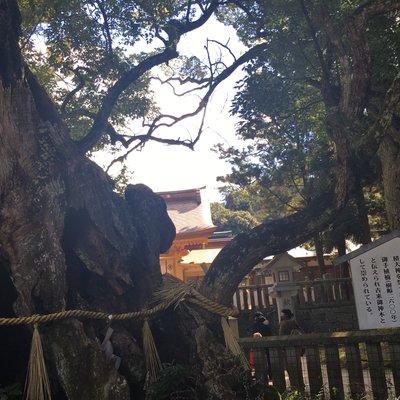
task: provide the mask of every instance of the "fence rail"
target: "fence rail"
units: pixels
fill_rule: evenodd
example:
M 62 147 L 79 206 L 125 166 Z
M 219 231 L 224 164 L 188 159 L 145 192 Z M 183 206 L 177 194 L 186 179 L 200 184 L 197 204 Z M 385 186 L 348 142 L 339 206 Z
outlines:
M 336 278 L 334 279 L 319 279 L 311 281 L 301 281 L 292 283 L 294 287 L 298 287 L 297 303 L 303 305 L 335 303 L 335 304 L 348 302 L 354 300 L 353 290 L 351 278 Z M 234 296 L 233 301 L 234 306 L 243 312 L 248 312 L 257 310 L 270 308 L 275 306 L 275 300 L 271 295 L 271 288 L 275 285 L 271 284 L 263 284 L 259 285 L 244 285 L 238 287 Z M 288 283 L 286 286 L 290 286 Z
M 234 296 L 233 301 L 234 306 L 238 308 L 239 311 L 252 311 L 256 310 L 265 309 L 275 305 L 274 300 L 270 294 L 270 288 L 274 285 L 270 284 L 264 284 L 260 285 L 252 285 L 240 286 L 238 287 Z
M 395 329 L 328 333 L 322 334 L 306 334 L 298 336 L 290 336 L 255 338 L 239 338 L 239 342 L 249 357 L 250 350 L 254 355 L 256 376 L 261 379 L 266 379 L 267 363 L 267 353 L 271 363 L 273 385 L 280 391 L 284 391 L 289 387 L 296 387 L 310 396 L 323 392 L 325 398 L 333 398 L 341 399 L 366 397 L 370 399 L 394 399 L 400 396 L 400 328 Z
M 313 304 L 330 303 L 335 302 L 335 303 L 352 301 L 354 298 L 352 283 L 350 278 L 336 278 L 334 279 L 319 279 L 311 281 L 306 281 L 296 282 L 300 287 L 298 295 L 298 304 Z

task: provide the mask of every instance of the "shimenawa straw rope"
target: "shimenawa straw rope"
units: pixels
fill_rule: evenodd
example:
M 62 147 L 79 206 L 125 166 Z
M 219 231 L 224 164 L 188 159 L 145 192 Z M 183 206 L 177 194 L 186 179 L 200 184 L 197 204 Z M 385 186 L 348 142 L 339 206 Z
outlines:
M 188 301 L 201 307 L 210 312 L 221 316 L 221 323 L 227 348 L 240 358 L 244 366 L 248 367 L 247 361 L 225 317 L 238 315 L 238 310 L 221 305 L 207 298 L 197 291 L 193 285 L 187 284 L 171 276 L 164 276 L 164 287 L 156 293 L 156 305 L 147 309 L 132 312 L 112 314 L 112 320 L 124 320 L 144 318 L 143 333 L 143 346 L 148 374 L 148 382 L 153 382 L 157 380 L 162 366 L 149 325 L 148 318 L 157 314 L 173 305 L 177 306 L 181 301 Z M 10 318 L 0 318 L 0 326 L 34 324 L 34 328 L 25 389 L 26 400 L 51 400 L 50 388 L 38 327 L 39 323 L 76 318 L 110 320 L 110 314 L 108 313 L 86 310 L 67 310 L 49 314 Z

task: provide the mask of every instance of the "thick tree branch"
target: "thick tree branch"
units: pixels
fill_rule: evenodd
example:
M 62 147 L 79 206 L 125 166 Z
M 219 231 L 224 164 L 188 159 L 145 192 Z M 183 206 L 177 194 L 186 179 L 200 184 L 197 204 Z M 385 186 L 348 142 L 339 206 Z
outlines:
M 315 200 L 305 209 L 288 217 L 268 222 L 258 226 L 246 234 L 239 234 L 226 246 L 221 250 L 205 277 L 200 288 L 201 292 L 215 301 L 230 305 L 235 290 L 245 275 L 251 271 L 254 266 L 268 256 L 279 254 L 299 245 L 312 238 L 314 234 L 320 231 L 334 219 L 338 212 L 345 204 L 347 196 L 339 199 L 331 190 Z
M 75 75 L 78 79 L 79 83 L 78 84 L 72 91 L 68 93 L 60 107 L 60 111 L 62 115 L 64 115 L 66 110 L 66 107 L 68 104 L 79 91 L 84 87 L 85 83 L 85 81 L 80 71 L 82 68 L 78 67 L 70 70 L 75 74 Z
M 22 75 L 22 59 L 18 43 L 20 32 L 21 17 L 16 0 L 0 0 L 0 79 L 4 87 L 14 84 Z
M 399 105 L 400 101 L 400 70 L 399 70 L 386 94 L 383 104 L 380 116 L 372 127 L 370 132 L 374 134 L 378 144 L 382 141 L 383 137 L 387 134 L 392 123 L 395 108 Z
M 97 4 L 100 11 L 102 15 L 104 24 L 104 34 L 106 42 L 106 47 L 107 51 L 112 58 L 113 56 L 113 42 L 110 30 L 107 13 L 104 6 L 101 1 L 97 1 Z
M 143 135 L 136 135 L 128 139 L 123 143 L 124 147 L 128 148 L 132 142 L 138 142 L 122 155 L 113 160 L 106 169 L 107 173 L 113 165 L 117 163 L 123 163 L 132 152 L 143 147 L 147 142 L 151 141 L 155 142 L 169 145 L 182 146 L 189 148 L 190 150 L 194 150 L 194 147 L 200 138 L 203 130 L 204 122 L 205 124 L 206 109 L 204 109 L 202 119 L 198 129 L 196 137 L 193 139 L 188 139 L 180 140 L 182 139 L 162 138 L 158 137 L 147 134 Z M 117 140 L 121 141 L 120 139 Z
M 341 67 L 339 72 L 341 79 L 341 86 L 343 86 L 344 82 L 351 77 L 352 73 L 351 65 L 351 61 L 347 52 L 341 36 L 334 26 L 330 17 L 326 9 L 321 8 L 317 18 L 319 22 L 321 29 L 326 35 L 328 40 L 331 44 L 336 54 L 338 60 Z M 322 93 L 326 104 L 329 108 L 337 106 L 338 99 L 333 95 L 331 90 L 328 92 L 323 90 Z
M 335 188 L 323 194 L 314 200 L 303 210 L 285 218 L 265 223 L 255 228 L 246 234 L 241 234 L 234 238 L 218 255 L 212 264 L 201 285 L 200 290 L 206 295 L 223 304 L 230 304 L 234 293 L 238 285 L 245 275 L 250 272 L 252 268 L 264 258 L 270 255 L 276 255 L 299 245 L 312 238 L 314 234 L 324 229 L 336 216 L 338 211 L 345 206 L 353 185 L 351 165 L 352 156 L 348 140 L 350 127 L 341 124 L 342 116 L 337 111 L 336 114 L 328 113 L 326 122 L 329 135 L 335 143 L 337 160 L 336 167 Z
M 206 22 L 207 22 L 217 9 L 220 6 L 221 2 L 217 0 L 212 0 L 209 5 L 208 8 L 202 9 L 202 14 L 197 20 L 191 21 L 185 24 L 180 24 L 179 29 L 179 34 L 182 35 L 189 32 L 193 31 L 198 28 L 202 26 Z
M 322 50 L 320 46 L 319 42 L 317 38 L 316 31 L 312 22 L 308 11 L 303 0 L 300 0 L 300 5 L 302 10 L 310 32 L 318 58 L 322 70 L 322 74 L 325 85 L 330 85 L 330 72 L 326 65 Z
M 136 135 L 126 140 L 124 146 L 129 147 L 133 142 L 137 143 L 123 155 L 119 157 L 111 163 L 108 169 L 115 163 L 125 160 L 128 155 L 134 151 L 144 146 L 147 141 L 155 141 L 161 143 L 173 145 L 182 145 L 192 149 L 199 139 L 201 135 L 203 126 L 205 119 L 205 114 L 208 103 L 211 96 L 218 86 L 221 83 L 226 79 L 239 67 L 252 59 L 262 52 L 267 44 L 260 44 L 255 46 L 236 60 L 233 64 L 228 67 L 213 80 L 210 81 L 209 88 L 205 94 L 201 99 L 196 109 L 191 112 L 178 116 L 166 114 L 159 115 L 158 117 L 154 118 L 151 124 L 143 124 L 147 129 L 146 133 L 142 135 Z M 154 133 L 161 128 L 171 128 L 184 120 L 188 119 L 197 115 L 203 111 L 204 113 L 200 127 L 194 140 L 187 140 L 163 138 L 153 136 Z
M 162 53 L 151 56 L 130 70 L 124 73 L 120 79 L 109 90 L 97 114 L 91 129 L 87 135 L 77 143 L 80 149 L 84 154 L 91 149 L 97 142 L 105 130 L 107 125 L 108 119 L 119 97 L 126 88 L 155 66 L 165 63 L 178 56 L 177 52 L 166 48 Z
M 166 44 L 168 45 L 163 52 L 149 57 L 130 70 L 124 73 L 121 77 L 108 91 L 99 110 L 92 126 L 90 130 L 86 136 L 78 142 L 79 149 L 84 153 L 90 150 L 97 142 L 106 129 L 108 119 L 111 113 L 113 108 L 122 92 L 131 84 L 141 77 L 145 73 L 150 71 L 154 67 L 166 63 L 179 55 L 176 50 L 176 45 L 182 35 L 198 28 L 204 24 L 213 14 L 219 5 L 219 1 L 213 0 L 198 19 L 184 24 L 179 21 L 173 20 L 169 21 L 164 28 L 167 33 L 169 38 Z

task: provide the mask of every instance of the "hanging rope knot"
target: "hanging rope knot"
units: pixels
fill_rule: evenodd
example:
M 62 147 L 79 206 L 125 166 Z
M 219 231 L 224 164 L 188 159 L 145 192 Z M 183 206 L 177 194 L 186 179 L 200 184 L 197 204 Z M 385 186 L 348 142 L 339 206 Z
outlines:
M 238 310 L 233 308 L 227 307 L 217 303 L 201 294 L 196 288 L 192 282 L 186 283 L 170 275 L 164 275 L 164 280 L 162 288 L 155 293 L 155 297 L 158 302 L 165 304 L 167 308 L 175 303 L 175 308 L 183 301 L 187 301 L 197 305 L 206 310 L 212 313 L 225 317 L 238 315 Z

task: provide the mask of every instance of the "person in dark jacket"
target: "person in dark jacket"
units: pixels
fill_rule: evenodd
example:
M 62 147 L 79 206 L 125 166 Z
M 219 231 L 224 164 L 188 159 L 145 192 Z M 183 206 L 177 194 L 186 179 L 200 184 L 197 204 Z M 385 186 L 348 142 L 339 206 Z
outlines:
M 268 319 L 264 316 L 262 312 L 258 311 L 257 311 L 254 316 L 254 320 L 252 328 L 252 333 L 253 335 L 258 332 L 259 333 L 264 337 L 265 336 L 270 336 L 271 334 L 270 324 Z
M 304 391 L 304 383 L 301 364 L 301 356 L 305 354 L 303 349 L 297 349 L 293 352 L 289 349 L 284 350 L 284 351 L 284 360 L 285 368 L 288 373 L 291 386 L 295 387 L 301 391 Z M 302 330 L 295 319 L 294 315 L 290 309 L 282 309 L 280 314 L 279 335 L 298 335 L 302 334 Z M 290 352 L 288 355 L 288 351 Z
M 268 319 L 264 316 L 262 312 L 258 311 L 254 314 L 254 319 L 253 323 L 252 330 L 253 337 L 260 337 L 271 336 L 271 332 L 270 323 Z M 267 371 L 268 379 L 271 380 L 272 378 L 272 373 L 270 357 L 269 350 L 267 347 L 265 350 L 266 355 L 267 367 Z

